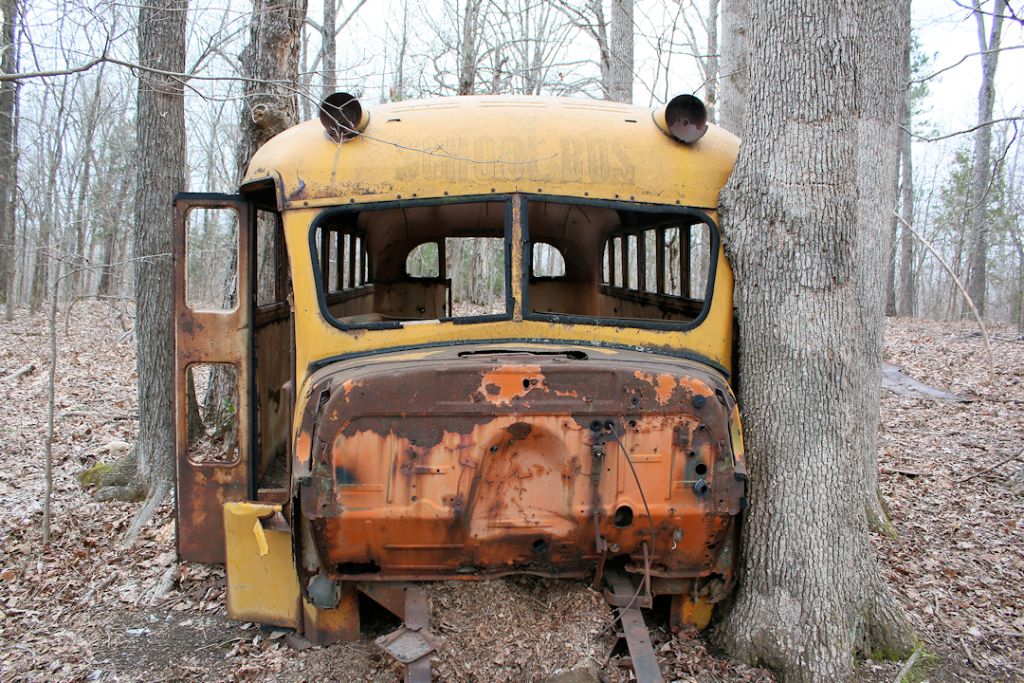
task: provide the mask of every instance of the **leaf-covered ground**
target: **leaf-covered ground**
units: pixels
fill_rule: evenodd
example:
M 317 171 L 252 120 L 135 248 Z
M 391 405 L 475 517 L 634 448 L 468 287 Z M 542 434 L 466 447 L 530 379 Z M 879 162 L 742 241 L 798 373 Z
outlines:
M 49 340 L 45 316 L 19 311 L 16 321 L 0 326 L 0 681 L 397 681 L 396 667 L 372 642 L 397 625 L 384 615 L 367 621 L 363 641 L 326 648 L 295 649 L 293 639 L 225 618 L 223 568 L 175 562 L 172 507 L 165 503 L 133 549 L 123 549 L 118 541 L 139 504 L 95 502 L 74 476 L 98 462 L 112 462 L 136 430 L 134 347 L 127 310 L 114 304 L 80 303 L 59 318 L 53 469 L 53 541 L 43 548 L 42 533 Z M 993 331 L 996 377 L 990 380 L 983 338 L 967 324 L 900 320 L 887 327 L 887 361 L 928 385 L 980 399 L 968 402 L 940 402 L 901 398 L 884 391 L 879 445 L 882 491 L 899 538 L 875 537 L 881 569 L 921 638 L 922 654 L 906 681 L 1012 681 L 1024 679 L 1024 498 L 1010 489 L 1024 466 L 1024 408 L 1024 338 L 1005 329 Z M 434 666 L 443 681 L 544 681 L 564 669 L 601 665 L 606 680 L 630 680 L 616 657 L 606 662 L 608 607 L 585 583 L 521 579 L 429 585 L 432 629 L 448 641 Z M 774 681 L 769 673 L 724 658 L 694 632 L 668 633 L 663 613 L 647 615 L 666 681 Z M 903 663 L 882 660 L 861 663 L 857 680 L 895 681 Z M 5 379 L 31 363 L 35 368 L 14 379 Z

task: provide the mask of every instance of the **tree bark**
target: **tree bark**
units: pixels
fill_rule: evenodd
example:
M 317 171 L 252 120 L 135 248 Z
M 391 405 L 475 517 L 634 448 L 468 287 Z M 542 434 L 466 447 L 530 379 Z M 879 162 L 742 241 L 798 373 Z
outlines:
M 914 237 L 909 227 L 914 225 L 915 200 L 913 178 L 913 163 L 911 129 L 912 125 L 911 113 L 913 96 L 911 80 L 912 51 L 913 47 L 910 5 L 909 1 L 904 4 L 905 10 L 902 19 L 902 40 L 903 50 L 901 70 L 901 81 L 902 95 L 900 105 L 900 122 L 897 137 L 901 160 L 900 199 L 903 226 L 900 232 L 900 286 L 898 294 L 897 311 L 900 316 L 910 317 L 916 314 L 916 288 L 914 262 Z
M 466 5 L 463 17 L 462 34 L 459 52 L 460 64 L 459 83 L 457 95 L 473 95 L 477 72 L 477 43 L 479 35 L 479 18 L 481 6 L 481 0 L 466 0 Z
M 714 124 L 717 120 L 717 95 L 719 78 L 720 58 L 719 54 L 718 33 L 719 9 L 720 0 L 708 0 L 708 15 L 706 20 L 707 46 L 704 93 L 705 104 L 708 112 L 708 121 Z
M 857 171 L 858 256 L 854 259 L 859 295 L 854 299 L 860 309 L 861 330 L 853 338 L 865 344 L 858 355 L 859 401 L 856 439 L 851 450 L 862 456 L 862 477 L 866 514 L 871 529 L 896 537 L 878 490 L 877 436 L 879 423 L 885 319 L 889 289 L 882 286 L 894 252 L 894 236 L 887 225 L 896 205 L 899 149 L 897 140 L 901 77 L 903 14 L 909 14 L 909 0 L 878 2 L 870 0 L 864 4 L 864 20 L 857 44 L 860 51 L 857 69 L 857 145 L 859 160 Z
M 323 8 L 322 53 L 323 70 L 321 94 L 321 101 L 337 90 L 336 70 L 337 66 L 337 48 L 335 28 L 337 21 L 337 0 L 325 0 Z
M 995 77 L 998 64 L 1002 21 L 1006 0 L 996 0 L 994 11 L 991 18 L 990 35 L 986 41 L 984 17 L 979 0 L 974 0 L 973 5 L 978 28 L 979 47 L 982 53 L 982 83 L 978 98 L 978 128 L 975 134 L 974 167 L 972 179 L 972 202 L 970 214 L 971 243 L 968 276 L 968 292 L 980 314 L 984 315 L 985 309 L 988 244 L 988 194 L 992 180 L 991 153 L 992 130 L 991 125 L 984 125 L 992 120 L 995 94 Z
M 740 341 L 739 396 L 745 415 L 745 440 L 750 466 L 750 507 L 744 524 L 739 585 L 718 626 L 716 636 L 733 654 L 776 670 L 782 681 L 845 681 L 852 677 L 852 656 L 882 649 L 897 656 L 912 649 L 909 626 L 880 577 L 868 538 L 864 496 L 874 494 L 868 463 L 874 463 L 877 428 L 888 221 L 877 218 L 893 206 L 891 175 L 876 169 L 892 169 L 894 148 L 897 9 L 883 2 L 815 0 L 798 13 L 776 3 L 747 4 L 748 80 L 730 86 L 747 93 L 740 132 L 745 138 L 734 173 L 723 193 L 723 233 L 735 272 Z M 742 65 L 743 57 L 727 52 L 722 62 Z M 735 79 L 745 71 L 733 67 L 730 76 Z
M 9 299 L 13 294 L 14 256 L 14 238 L 16 213 L 17 163 L 18 154 L 16 136 L 15 114 L 19 86 L 17 82 L 6 81 L 0 84 L 0 297 L 8 311 L 12 310 Z M 0 26 L 0 72 L 7 74 L 16 73 L 18 64 L 18 47 L 15 36 L 15 29 L 19 22 L 20 10 L 18 0 L 3 0 L 0 7 L 3 13 L 3 22 Z
M 721 54 L 718 81 L 720 92 L 720 99 L 718 109 L 718 122 L 725 128 L 738 134 L 746 129 L 745 115 L 747 102 L 749 47 L 747 43 L 747 34 L 749 22 L 749 0 L 722 0 L 721 9 Z
M 241 137 L 236 154 L 236 164 L 240 183 L 251 156 L 270 138 L 298 123 L 299 111 L 297 93 L 299 88 L 298 67 L 301 54 L 302 25 L 305 20 L 307 5 L 306 0 L 255 0 L 250 27 L 250 41 L 240 56 L 243 73 L 247 79 L 244 90 L 240 129 Z
M 631 104 L 633 96 L 634 50 L 633 0 L 611 0 L 610 45 L 610 81 L 608 85 L 609 99 L 622 103 Z
M 185 189 L 186 149 L 183 87 L 182 79 L 148 71 L 139 71 L 136 148 L 137 172 L 134 225 L 136 322 L 139 423 L 139 435 L 134 450 L 136 468 L 128 493 L 147 492 L 148 504 L 135 516 L 127 535 L 130 542 L 169 489 L 174 477 L 174 425 L 173 406 L 174 350 L 172 246 L 173 219 L 172 202 L 174 196 Z M 159 0 L 139 6 L 138 43 L 140 64 L 158 72 L 183 73 L 185 69 L 185 31 L 187 0 Z

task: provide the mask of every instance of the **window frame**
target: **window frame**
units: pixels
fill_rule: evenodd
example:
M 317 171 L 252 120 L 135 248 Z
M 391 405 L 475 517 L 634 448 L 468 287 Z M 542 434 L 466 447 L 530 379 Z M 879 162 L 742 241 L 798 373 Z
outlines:
M 550 195 L 524 194 L 522 213 L 523 258 L 524 262 L 523 303 L 523 320 L 564 324 L 609 326 L 672 331 L 687 331 L 700 326 L 706 319 L 712 307 L 721 242 L 719 229 L 715 221 L 703 210 L 691 207 L 617 201 Z M 654 214 L 686 216 L 697 219 L 687 224 L 703 223 L 708 226 L 710 240 L 708 272 L 702 308 L 699 314 L 691 321 L 669 321 L 629 318 L 616 318 L 544 313 L 533 313 L 529 305 L 529 275 L 532 271 L 532 243 L 529 237 L 528 206 L 531 201 L 562 204 L 570 204 Z M 630 267 L 627 259 L 633 258 L 635 268 L 639 266 L 638 255 L 627 246 L 629 234 L 636 235 L 638 244 L 642 242 L 644 229 L 625 229 L 608 234 L 600 249 L 602 262 L 597 272 L 603 273 L 604 265 L 605 243 L 614 244 L 615 237 L 620 237 L 624 256 L 621 265 L 623 286 L 615 285 L 612 272 L 612 284 L 602 283 L 600 274 L 596 287 L 609 287 L 642 295 L 668 296 L 685 301 L 697 301 L 696 299 L 661 293 L 649 292 L 641 288 L 638 269 L 637 287 L 628 287 Z
M 428 198 L 416 200 L 403 200 L 343 206 L 328 207 L 311 221 L 308 234 L 308 249 L 312 267 L 315 292 L 321 317 L 331 326 L 342 331 L 401 329 L 407 321 L 384 321 L 364 323 L 343 323 L 330 313 L 326 297 L 331 293 L 326 291 L 317 242 L 317 231 L 323 222 L 338 215 L 395 209 L 405 209 L 439 205 L 483 203 L 504 204 L 504 227 L 505 313 L 462 317 L 449 316 L 435 319 L 439 322 L 451 322 L 457 324 L 470 324 L 484 322 L 509 321 L 513 320 L 514 304 L 511 251 L 514 231 L 512 194 L 494 194 L 490 195 L 475 195 L 452 198 Z M 367 279 L 362 287 L 340 290 L 354 292 L 374 286 L 372 264 L 363 266 Z M 355 231 L 362 235 L 364 254 L 369 255 L 369 235 L 364 231 Z M 444 238 L 435 235 L 431 242 Z M 431 321 L 411 321 L 420 324 Z

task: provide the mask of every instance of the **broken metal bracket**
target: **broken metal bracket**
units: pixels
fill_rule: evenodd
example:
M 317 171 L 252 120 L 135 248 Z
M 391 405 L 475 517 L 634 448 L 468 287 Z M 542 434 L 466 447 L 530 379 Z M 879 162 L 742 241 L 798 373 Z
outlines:
M 431 683 L 431 654 L 440 650 L 444 642 L 443 638 L 429 632 L 429 608 L 425 592 L 418 588 L 405 588 L 405 624 L 396 631 L 377 639 L 375 643 L 405 667 L 404 679 L 405 683 Z
M 619 618 L 630 655 L 631 662 L 638 683 L 664 683 L 656 657 L 643 616 L 637 604 L 638 593 L 628 579 L 614 570 L 608 570 L 605 575 L 608 582 L 611 586 L 611 595 L 618 602 L 622 602 L 621 606 L 615 603 L 619 613 Z M 607 589 L 604 595 L 609 596 Z

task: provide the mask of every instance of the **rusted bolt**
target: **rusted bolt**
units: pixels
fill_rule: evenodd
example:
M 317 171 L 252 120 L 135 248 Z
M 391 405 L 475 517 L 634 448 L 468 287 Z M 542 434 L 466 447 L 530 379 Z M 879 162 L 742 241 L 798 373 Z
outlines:
M 590 426 L 591 431 L 597 432 L 601 431 L 602 427 L 600 420 L 593 420 Z
M 706 403 L 706 397 L 701 394 L 694 394 L 692 401 L 694 407 L 699 409 L 704 407 Z
M 609 546 L 609 550 L 612 552 L 619 552 L 620 548 L 621 547 L 617 544 L 613 544 Z
M 499 448 L 499 447 L 496 443 L 490 450 L 491 453 L 496 453 Z

